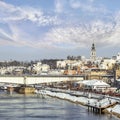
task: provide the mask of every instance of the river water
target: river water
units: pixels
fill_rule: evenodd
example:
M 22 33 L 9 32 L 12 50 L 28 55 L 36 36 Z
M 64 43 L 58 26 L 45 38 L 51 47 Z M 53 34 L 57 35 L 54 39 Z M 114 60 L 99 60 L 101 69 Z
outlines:
M 87 111 L 87 108 L 77 104 L 55 98 L 47 97 L 47 95 L 44 99 L 40 96 L 34 95 L 26 95 L 15 94 L 15 93 L 12 95 L 6 94 L 8 93 L 1 92 L 0 95 L 0 120 L 117 120 L 119 119 L 109 115 L 101 115 L 92 113 Z

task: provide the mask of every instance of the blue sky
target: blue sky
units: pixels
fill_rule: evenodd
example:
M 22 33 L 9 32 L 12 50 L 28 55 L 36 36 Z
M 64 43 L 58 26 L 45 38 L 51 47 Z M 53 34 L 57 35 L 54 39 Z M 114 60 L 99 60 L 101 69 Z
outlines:
M 78 55 L 83 55 L 89 58 L 90 54 L 91 45 L 93 41 L 96 43 L 97 56 L 102 56 L 111 57 L 119 52 L 120 40 L 120 0 L 0 0 L 0 56 L 0 60 L 11 60 L 9 59 L 18 60 L 34 60 L 56 58 L 65 58 L 69 55 L 77 56 Z

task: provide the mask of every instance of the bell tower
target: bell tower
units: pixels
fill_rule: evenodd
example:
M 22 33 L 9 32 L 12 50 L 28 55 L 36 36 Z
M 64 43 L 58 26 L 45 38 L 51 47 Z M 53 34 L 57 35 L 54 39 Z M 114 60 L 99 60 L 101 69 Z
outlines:
M 90 58 L 93 63 L 96 59 L 96 50 L 95 46 L 94 41 L 93 41 L 91 49 Z

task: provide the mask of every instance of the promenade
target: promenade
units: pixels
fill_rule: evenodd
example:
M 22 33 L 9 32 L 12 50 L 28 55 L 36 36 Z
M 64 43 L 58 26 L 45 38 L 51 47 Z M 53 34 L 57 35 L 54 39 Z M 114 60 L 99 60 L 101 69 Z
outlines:
M 119 118 L 120 114 L 120 111 L 119 113 L 120 105 L 120 98 L 107 96 L 98 94 L 91 93 L 93 94 L 88 93 L 90 94 L 85 94 L 84 92 L 78 91 L 68 90 L 58 89 L 52 88 L 48 88 L 45 90 L 39 91 L 39 94 L 44 95 L 42 94 L 47 95 L 53 97 L 54 97 L 65 100 L 78 104 L 80 104 L 86 106 L 88 110 L 88 112 L 92 112 L 100 114 L 105 113 L 107 111 L 108 111 L 107 113 L 114 115 L 118 114 L 117 115 Z

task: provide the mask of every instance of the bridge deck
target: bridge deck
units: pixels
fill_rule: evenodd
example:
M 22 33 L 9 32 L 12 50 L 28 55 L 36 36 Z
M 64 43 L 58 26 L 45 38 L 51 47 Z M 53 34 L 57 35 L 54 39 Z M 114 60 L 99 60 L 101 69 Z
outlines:
M 1 75 L 0 79 L 0 83 L 8 83 L 23 84 L 29 84 L 27 85 L 32 84 L 48 83 L 56 82 L 60 82 L 64 81 L 62 82 L 69 81 L 79 81 L 84 79 L 84 76 L 75 75 L 77 76 L 68 75 L 54 76 L 56 75 L 52 76 L 54 75 L 48 75 L 50 76 L 44 75 L 46 76 L 13 76 L 15 77 L 11 76 L 8 76 L 4 77 L 6 76 L 2 77 Z

